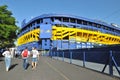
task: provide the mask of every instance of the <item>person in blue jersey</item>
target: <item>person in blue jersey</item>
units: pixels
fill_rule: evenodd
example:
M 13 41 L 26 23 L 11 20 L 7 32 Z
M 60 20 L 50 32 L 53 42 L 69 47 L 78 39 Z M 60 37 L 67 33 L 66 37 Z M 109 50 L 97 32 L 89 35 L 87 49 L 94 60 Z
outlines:
M 30 52 L 29 52 L 27 47 L 22 51 L 21 55 L 23 60 L 23 66 L 24 70 L 26 70 L 28 66 L 28 58 L 30 54 Z
M 2 54 L 5 58 L 4 57 L 6 67 L 6 71 L 9 71 L 9 69 L 11 65 L 11 53 L 9 48 L 6 48 L 6 52 L 5 50 Z
M 35 48 L 37 47 L 33 47 L 32 50 L 32 69 L 36 69 L 37 63 L 39 57 L 39 53 L 37 49 Z

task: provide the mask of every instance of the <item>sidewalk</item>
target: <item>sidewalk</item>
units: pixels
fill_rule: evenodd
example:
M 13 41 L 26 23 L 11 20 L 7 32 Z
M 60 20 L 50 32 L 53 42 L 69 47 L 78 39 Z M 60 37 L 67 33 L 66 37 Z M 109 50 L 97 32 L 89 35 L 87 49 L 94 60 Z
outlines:
M 107 75 L 97 72 L 87 69 L 83 68 L 79 66 L 74 65 L 64 62 L 57 60 L 47 57 L 40 57 L 40 59 L 38 63 L 37 69 L 36 70 L 32 70 L 31 65 L 28 67 L 27 71 L 24 71 L 23 67 L 22 69 L 22 60 L 20 59 L 13 59 L 12 62 L 12 66 L 9 72 L 6 72 L 5 69 L 4 61 L 0 61 L 0 79 L 3 80 L 119 80 L 119 79 L 111 77 Z M 29 62 L 31 61 L 29 58 Z
M 103 69 L 105 65 L 103 64 L 95 63 L 91 62 L 87 62 L 86 60 L 85 65 L 85 67 L 90 69 L 95 70 L 101 72 Z M 77 60 L 73 59 L 71 60 L 72 64 L 74 64 L 79 66 L 83 66 L 83 61 L 81 60 Z M 120 77 L 120 76 L 115 67 L 113 67 L 113 75 L 119 77 Z M 108 64 L 104 72 L 105 73 L 109 74 L 109 67 Z M 63 61 L 63 58 L 59 57 L 53 57 L 53 58 L 58 60 Z M 66 62 L 70 63 L 70 59 L 66 58 L 64 58 L 64 62 Z M 119 68 L 120 68 L 120 67 L 119 66 Z

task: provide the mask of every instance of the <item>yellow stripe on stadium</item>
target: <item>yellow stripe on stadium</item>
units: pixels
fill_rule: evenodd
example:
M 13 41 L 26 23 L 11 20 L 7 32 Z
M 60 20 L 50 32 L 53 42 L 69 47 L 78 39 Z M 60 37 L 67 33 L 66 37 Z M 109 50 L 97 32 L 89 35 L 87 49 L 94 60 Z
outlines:
M 39 39 L 40 29 L 35 29 L 31 31 L 30 31 L 27 33 L 18 38 L 18 46 L 24 44 L 31 42 L 38 41 Z
M 82 29 L 76 28 L 72 28 L 57 26 L 53 26 L 52 29 L 52 38 L 50 39 L 55 40 L 72 40 L 73 39 L 77 41 L 78 42 L 89 42 L 101 44 L 111 45 L 116 44 L 120 44 L 120 36 L 116 36 L 111 34 L 105 33 L 103 33 L 99 31 L 95 31 Z

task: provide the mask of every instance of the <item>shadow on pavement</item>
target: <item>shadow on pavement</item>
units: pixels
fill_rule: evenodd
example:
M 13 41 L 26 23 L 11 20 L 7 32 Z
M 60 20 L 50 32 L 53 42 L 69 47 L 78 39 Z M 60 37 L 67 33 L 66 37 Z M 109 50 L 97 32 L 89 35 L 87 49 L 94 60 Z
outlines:
M 26 70 L 27 68 L 28 70 L 29 65 L 30 67 L 30 62 L 29 64 L 28 62 Z
M 2 57 L 0 57 L 0 62 L 4 61 L 4 58 Z
M 1 62 L 5 60 L 0 60 L 0 62 Z
M 14 65 L 11 65 L 10 69 L 11 71 L 14 67 L 18 65 L 19 64 L 13 64 Z

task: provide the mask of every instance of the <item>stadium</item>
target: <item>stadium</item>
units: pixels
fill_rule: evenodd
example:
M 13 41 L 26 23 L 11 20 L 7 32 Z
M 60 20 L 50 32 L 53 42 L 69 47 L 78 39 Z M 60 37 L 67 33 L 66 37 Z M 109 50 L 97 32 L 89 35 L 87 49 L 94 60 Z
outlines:
M 58 14 L 44 14 L 34 18 L 28 22 L 23 21 L 21 27 L 21 31 L 18 35 L 17 44 L 17 49 L 19 50 L 23 50 L 27 46 L 30 51 L 32 47 L 37 47 L 38 50 L 49 50 L 55 48 L 62 50 L 73 49 L 89 48 L 93 48 L 95 47 L 113 45 L 120 44 L 120 27 L 110 24 L 108 24 L 105 22 L 98 20 L 89 19 L 82 17 L 72 15 Z

